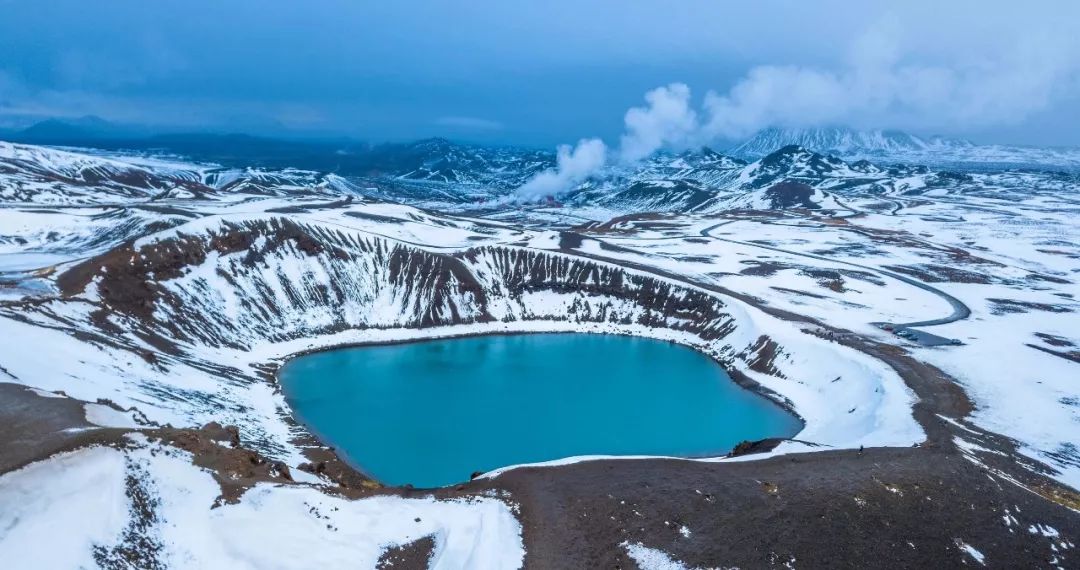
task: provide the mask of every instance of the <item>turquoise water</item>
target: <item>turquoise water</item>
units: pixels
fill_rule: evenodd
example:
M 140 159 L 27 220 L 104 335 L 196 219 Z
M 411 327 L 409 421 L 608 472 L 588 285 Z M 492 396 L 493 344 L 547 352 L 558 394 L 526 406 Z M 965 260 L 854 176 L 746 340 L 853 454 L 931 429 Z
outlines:
M 726 453 L 740 441 L 793 435 L 802 427 L 796 418 L 769 401 L 737 386 L 720 366 L 707 357 L 686 347 L 649 339 L 607 335 L 571 334 L 537 334 L 533 335 L 489 336 L 337 349 L 299 357 L 285 364 L 279 376 L 286 398 L 300 420 L 360 468 L 382 482 L 397 485 L 410 483 L 418 487 L 442 486 L 468 480 L 471 473 L 504 466 L 587 454 L 700 456 Z

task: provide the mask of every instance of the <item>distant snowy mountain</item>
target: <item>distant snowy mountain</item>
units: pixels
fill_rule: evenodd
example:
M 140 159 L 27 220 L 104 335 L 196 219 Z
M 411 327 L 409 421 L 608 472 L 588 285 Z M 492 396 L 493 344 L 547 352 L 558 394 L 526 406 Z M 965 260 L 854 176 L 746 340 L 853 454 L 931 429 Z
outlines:
M 941 139 L 927 140 L 904 132 L 881 130 L 862 131 L 846 128 L 811 128 L 807 129 L 791 128 L 769 128 L 761 131 L 729 151 L 731 155 L 758 158 L 788 145 L 796 145 L 816 151 L 842 156 L 865 154 L 884 155 L 890 153 L 899 153 L 925 151 L 933 147 L 969 147 L 974 145 L 966 141 Z
M 826 192 L 831 189 L 892 189 L 894 180 L 917 180 L 926 187 L 929 170 L 898 167 L 886 169 L 865 161 L 850 164 L 836 157 L 814 152 L 797 145 L 787 145 L 749 164 L 707 149 L 699 153 L 685 153 L 677 157 L 654 157 L 626 171 L 608 170 L 565 197 L 565 202 L 577 206 L 598 206 L 621 212 L 715 212 L 731 209 L 774 209 L 836 207 Z
M 800 145 L 787 145 L 771 153 L 741 170 L 736 184 L 743 187 L 758 188 L 785 179 L 801 179 L 816 181 L 826 178 L 845 177 L 861 177 L 863 173 L 855 171 L 843 161 L 833 156 L 825 155 L 810 151 Z
M 535 150 L 464 145 L 440 139 L 359 148 L 355 156 L 344 157 L 351 167 L 342 170 L 257 166 L 241 167 L 189 162 L 173 157 L 157 157 L 141 152 L 106 152 L 0 143 L 0 204 L 105 205 L 134 201 L 150 204 L 177 198 L 207 198 L 213 195 L 239 200 L 262 196 L 376 200 L 460 213 L 543 209 L 544 204 L 520 204 L 513 194 L 524 181 L 552 165 L 550 154 Z M 852 196 L 904 196 L 987 187 L 1022 188 L 1034 185 L 1075 187 L 1075 174 L 995 171 L 977 172 L 864 159 L 847 160 L 798 145 L 787 145 L 749 163 L 706 148 L 677 154 L 660 153 L 634 164 L 610 164 L 576 187 L 550 198 L 548 202 L 576 208 L 591 208 L 614 215 L 642 212 L 713 213 L 734 210 L 818 209 L 824 211 L 848 210 L 844 203 Z M 853 147 L 857 138 L 833 139 Z M 894 136 L 894 150 L 906 139 Z M 903 144 L 916 145 L 914 137 Z
M 748 159 L 760 158 L 788 145 L 798 145 L 811 150 L 836 156 L 845 160 L 871 160 L 884 163 L 923 164 L 977 170 L 1008 168 L 1058 169 L 1071 170 L 1080 169 L 1080 149 L 1064 148 L 1048 148 L 1000 145 L 979 145 L 966 140 L 941 137 L 921 137 L 896 130 L 859 130 L 838 127 L 834 128 L 767 128 L 727 151 L 730 155 Z
M 464 185 L 490 185 L 499 187 L 518 186 L 534 174 L 553 165 L 555 157 L 548 152 L 506 147 L 487 147 L 455 143 L 439 137 L 405 144 L 380 145 L 371 149 L 361 160 L 366 162 L 371 170 L 378 170 L 405 180 L 452 183 Z
M 559 198 L 559 202 L 572 208 L 599 208 L 614 215 L 641 212 L 682 213 L 716 213 L 732 210 L 768 210 L 807 209 L 827 212 L 851 211 L 845 203 L 855 197 L 886 200 L 923 195 L 940 195 L 997 189 L 1003 192 L 1029 192 L 1031 188 L 1055 188 L 1062 192 L 1072 192 L 1080 179 L 1076 174 L 1051 172 L 1002 171 L 968 172 L 917 165 L 895 164 L 885 167 L 864 159 L 850 162 L 796 145 L 787 145 L 749 164 L 730 158 L 703 163 L 700 157 L 654 157 L 631 168 L 608 169 Z
M 360 191 L 347 180 L 335 174 L 296 169 L 230 168 L 136 154 L 108 153 L 83 149 L 63 149 L 41 146 L 0 142 L 0 204 L 71 205 L 107 205 L 136 201 L 151 202 L 165 199 L 203 197 L 215 193 L 273 196 L 325 194 L 350 196 Z
M 209 190 L 200 183 L 201 173 L 198 166 L 186 164 L 172 164 L 161 161 L 151 164 L 138 159 L 131 161 L 45 147 L 0 142 L 0 203 L 65 204 L 99 204 L 136 199 L 148 199 L 168 193 L 179 191 L 194 194 Z

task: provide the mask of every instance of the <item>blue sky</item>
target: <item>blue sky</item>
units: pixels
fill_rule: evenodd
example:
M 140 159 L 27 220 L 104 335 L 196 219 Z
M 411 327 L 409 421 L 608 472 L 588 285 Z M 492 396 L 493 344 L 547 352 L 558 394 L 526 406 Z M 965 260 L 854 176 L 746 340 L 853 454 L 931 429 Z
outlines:
M 15 127 L 50 117 L 97 115 L 116 122 L 154 126 L 158 130 L 205 130 L 297 135 L 342 135 L 371 140 L 408 139 L 436 135 L 466 140 L 551 145 L 593 135 L 616 141 L 627 109 L 642 103 L 646 91 L 675 82 L 689 85 L 698 114 L 720 113 L 709 136 L 732 137 L 770 123 L 793 126 L 839 124 L 963 136 L 985 141 L 1080 145 L 1080 46 L 1071 27 L 1080 19 L 1080 2 L 903 2 L 770 1 L 750 3 L 692 0 L 403 1 L 311 0 L 104 0 L 0 1 L 0 126 Z M 701 107 L 711 90 L 715 106 Z

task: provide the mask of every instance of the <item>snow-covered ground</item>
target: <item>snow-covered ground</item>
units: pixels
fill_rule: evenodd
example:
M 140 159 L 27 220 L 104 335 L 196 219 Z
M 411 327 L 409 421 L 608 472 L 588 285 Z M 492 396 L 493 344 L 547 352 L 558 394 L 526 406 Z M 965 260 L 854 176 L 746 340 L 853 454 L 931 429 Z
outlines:
M 813 324 L 775 316 L 764 309 L 790 313 L 891 346 L 942 369 L 962 386 L 976 405 L 970 423 L 1016 440 L 1022 453 L 1048 466 L 1059 481 L 1080 489 L 1080 386 L 1076 385 L 1080 339 L 1080 205 L 1074 180 L 1047 174 L 1008 172 L 953 178 L 929 171 L 849 165 L 801 151 L 749 164 L 709 156 L 701 169 L 666 159 L 665 171 L 690 172 L 687 179 L 730 185 L 688 211 L 609 221 L 646 197 L 590 201 L 604 186 L 585 189 L 564 207 L 511 208 L 453 215 L 370 199 L 351 181 L 303 171 L 267 172 L 0 143 L 0 160 L 13 165 L 0 184 L 0 379 L 83 401 L 87 423 L 107 428 L 198 427 L 211 422 L 238 425 L 246 445 L 293 468 L 307 460 L 299 428 L 267 371 L 301 352 L 332 346 L 488 333 L 577 331 L 647 336 L 693 346 L 743 375 L 806 421 L 798 440 L 781 444 L 772 454 L 919 444 L 926 436 L 911 412 L 917 397 L 893 368 L 830 337 Z M 518 567 L 525 554 L 512 496 L 446 500 L 382 496 L 351 500 L 327 494 L 318 476 L 287 485 L 258 483 L 236 502 L 211 509 L 220 491 L 210 474 L 177 449 L 136 436 L 125 450 L 94 445 L 0 475 L 0 557 L 19 562 L 43 555 L 46 567 L 92 566 L 113 555 L 131 525 L 151 524 L 161 560 L 175 567 L 252 567 L 371 566 L 387 548 L 433 537 L 433 568 Z M 816 210 L 774 210 L 765 188 L 789 177 L 811 185 Z M 897 336 L 881 325 L 912 327 L 963 344 L 928 346 Z M 636 543 L 623 548 L 642 566 L 679 567 L 680 562 Z M 28 540 L 59 520 L 58 540 L 47 553 L 31 551 Z M 138 521 L 131 483 L 154 501 L 155 521 Z M 682 310 L 663 312 L 635 293 L 646 289 Z M 659 182 L 685 205 L 692 192 Z M 272 561 L 261 544 L 277 543 Z M 100 493 L 78 491 L 89 480 Z M 260 524 L 285 518 L 290 525 Z
M 185 328 L 177 343 L 184 357 L 163 355 L 149 363 L 135 350 L 107 350 L 72 338 L 70 330 L 83 330 L 101 305 L 100 276 L 80 295 L 45 302 L 30 312 L 16 306 L 0 312 L 0 327 L 13 342 L 0 345 L 0 362 L 18 382 L 92 401 L 105 396 L 125 408 L 134 406 L 160 424 L 199 425 L 212 421 L 235 423 L 283 460 L 299 463 L 301 450 L 290 444 L 291 433 L 280 417 L 288 408 L 270 384 L 239 380 L 222 384 L 219 370 L 208 370 L 199 363 L 213 363 L 238 379 L 256 378 L 261 367 L 304 351 L 327 346 L 498 332 L 583 331 L 649 336 L 688 344 L 727 363 L 793 406 L 807 424 L 799 438 L 835 448 L 868 445 L 909 445 L 922 439 L 921 431 L 910 415 L 911 393 L 892 369 L 855 351 L 801 332 L 798 327 L 729 297 L 721 300 L 735 330 L 715 340 L 675 328 L 622 323 L 622 315 L 635 321 L 644 309 L 629 301 L 592 295 L 590 302 L 607 301 L 612 312 L 607 322 L 566 321 L 581 294 L 534 291 L 517 298 L 499 298 L 507 269 L 499 255 L 479 253 L 464 265 L 490 296 L 483 308 L 467 295 L 432 308 L 441 316 L 490 314 L 496 322 L 455 324 L 451 320 L 417 329 L 416 303 L 442 302 L 422 291 L 411 297 L 387 279 L 391 261 L 374 253 L 398 247 L 442 253 L 487 245 L 524 253 L 551 244 L 540 235 L 519 230 L 469 229 L 469 223 L 434 219 L 402 206 L 355 204 L 346 208 L 290 214 L 290 222 L 301 222 L 310 234 L 332 236 L 335 244 L 355 244 L 357 256 L 345 264 L 328 255 L 309 256 L 286 244 L 268 248 L 257 267 L 247 266 L 247 250 L 224 254 L 210 252 L 202 263 L 188 267 L 181 276 L 159 280 L 160 286 L 184 302 L 177 306 L 162 304 L 154 313 L 154 326 Z M 136 241 L 134 248 L 167 245 L 180 236 L 206 242 L 230 228 L 278 217 L 246 209 L 242 212 L 210 215 Z M 750 368 L 761 336 L 768 336 L 782 348 L 769 374 Z M 294 296 L 299 283 L 309 292 L 332 286 L 344 291 L 344 300 L 331 306 Z M 24 349 L 28 346 L 52 346 L 68 355 L 67 359 Z M 251 308 L 260 304 L 280 312 L 269 320 Z M 132 348 L 152 348 L 134 334 L 127 339 Z M 542 255 L 569 262 L 576 258 L 549 250 Z M 122 328 L 132 324 L 120 313 L 110 319 Z M 339 322 L 350 326 L 346 331 L 329 333 Z M 159 398 L 160 393 L 184 394 L 184 398 Z M 255 240 L 254 249 L 267 241 L 265 234 Z
M 0 476 L 0 556 L 10 568 L 89 568 L 124 561 L 125 533 L 137 532 L 155 553 L 156 563 L 168 568 L 374 568 L 384 550 L 428 537 L 435 541 L 429 567 L 439 569 L 521 567 L 524 554 L 520 526 L 509 502 L 493 497 L 453 500 L 383 496 L 354 500 L 331 496 L 315 487 L 262 484 L 247 491 L 239 502 L 214 507 L 221 489 L 208 472 L 193 465 L 188 453 L 132 436 L 134 449 L 122 451 L 107 447 L 92 447 L 65 453 Z M 149 515 L 132 501 L 136 499 L 153 504 Z M 47 548 L 41 542 L 41 536 L 49 536 Z M 289 521 L 285 524 L 271 524 L 267 521 Z
M 849 201 L 864 214 L 835 224 L 794 216 L 778 219 L 730 216 L 726 219 L 679 217 L 661 230 L 629 230 L 596 237 L 624 249 L 601 252 L 607 257 L 636 261 L 639 252 L 649 256 L 646 263 L 677 273 L 696 276 L 764 300 L 770 306 L 804 315 L 886 341 L 907 343 L 875 324 L 920 322 L 948 316 L 952 308 L 942 296 L 894 278 L 897 272 L 923 279 L 930 273 L 929 286 L 958 299 L 972 311 L 969 318 L 919 329 L 962 342 L 962 346 L 936 347 L 911 346 L 917 357 L 942 368 L 963 385 L 978 407 L 971 419 L 982 427 L 1020 441 L 1023 452 L 1058 469 L 1061 480 L 1080 488 L 1080 461 L 1075 442 L 1080 440 L 1080 391 L 1073 380 L 1079 372 L 1077 362 L 1041 349 L 1075 353 L 1080 343 L 1080 248 L 1080 200 L 1072 189 L 1063 194 L 1044 191 L 1027 195 L 990 186 L 984 192 L 961 195 L 920 196 L 892 215 L 859 207 L 875 199 L 859 198 Z M 602 248 L 587 242 L 584 247 L 600 254 Z

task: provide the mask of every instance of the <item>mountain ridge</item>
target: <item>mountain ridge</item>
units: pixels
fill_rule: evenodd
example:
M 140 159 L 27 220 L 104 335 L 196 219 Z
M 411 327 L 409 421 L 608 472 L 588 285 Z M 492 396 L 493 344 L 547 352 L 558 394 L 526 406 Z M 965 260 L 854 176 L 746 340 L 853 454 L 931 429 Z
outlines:
M 822 153 L 831 154 L 848 161 L 869 160 L 891 163 L 923 164 L 976 170 L 1015 168 L 1080 170 L 1080 148 L 1065 148 L 996 144 L 978 144 L 968 140 L 938 136 L 924 137 L 897 130 L 872 129 L 860 130 L 844 127 L 802 128 L 785 128 L 771 127 L 762 130 L 727 150 L 727 154 L 749 160 L 762 157 L 781 147 L 794 144 Z

